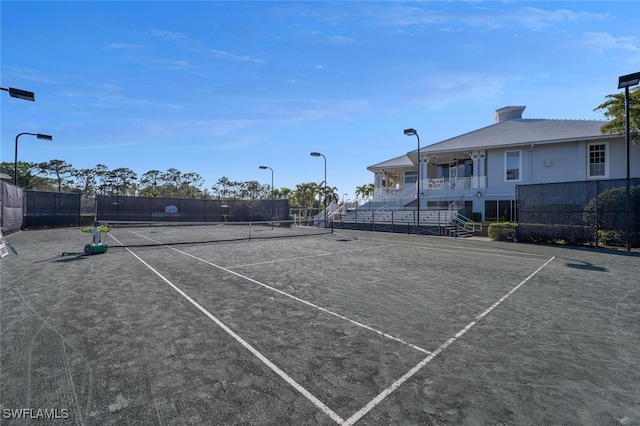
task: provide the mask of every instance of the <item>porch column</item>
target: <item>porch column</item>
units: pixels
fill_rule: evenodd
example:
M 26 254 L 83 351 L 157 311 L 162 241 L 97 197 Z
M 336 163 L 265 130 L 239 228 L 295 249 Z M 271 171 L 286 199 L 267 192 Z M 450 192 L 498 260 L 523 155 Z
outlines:
M 375 175 L 375 180 L 374 185 L 375 189 L 374 194 L 375 192 L 375 198 L 382 198 L 384 194 L 383 179 L 383 172 L 376 172 Z
M 428 188 L 427 181 L 428 183 L 428 176 L 427 172 L 428 168 L 429 159 L 428 157 L 423 159 L 419 163 L 420 175 L 421 179 L 420 184 L 420 191 L 421 193 L 426 195 Z

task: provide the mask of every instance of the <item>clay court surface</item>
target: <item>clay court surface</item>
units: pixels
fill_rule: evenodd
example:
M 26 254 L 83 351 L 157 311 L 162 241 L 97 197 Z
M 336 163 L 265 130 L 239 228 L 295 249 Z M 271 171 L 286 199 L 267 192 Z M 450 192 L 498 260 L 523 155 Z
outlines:
M 162 240 L 152 229 L 114 229 L 108 239 L 108 253 L 89 256 L 58 256 L 59 251 L 82 251 L 90 236 L 75 229 L 23 231 L 6 238 L 20 253 L 1 258 L 0 314 L 1 327 L 0 421 L 2 425 L 51 424 L 104 425 L 347 425 L 640 425 L 640 257 L 634 253 L 358 231 L 338 231 L 324 235 L 152 247 L 117 247 L 139 241 Z

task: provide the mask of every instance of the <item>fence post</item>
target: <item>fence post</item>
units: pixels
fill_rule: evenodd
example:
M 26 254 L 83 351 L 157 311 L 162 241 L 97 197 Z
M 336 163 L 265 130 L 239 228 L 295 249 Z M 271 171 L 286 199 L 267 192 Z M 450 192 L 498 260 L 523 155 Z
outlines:
M 391 214 L 391 222 L 392 230 L 391 230 L 393 234 L 395 232 L 394 221 L 394 212 L 392 209 Z

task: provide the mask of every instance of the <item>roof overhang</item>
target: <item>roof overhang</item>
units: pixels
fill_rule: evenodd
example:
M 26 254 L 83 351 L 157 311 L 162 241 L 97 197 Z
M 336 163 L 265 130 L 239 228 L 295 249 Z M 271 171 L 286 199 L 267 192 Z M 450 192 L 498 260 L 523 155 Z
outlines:
M 576 137 L 577 138 L 569 138 L 550 140 L 529 141 L 488 146 L 464 147 L 445 149 L 429 149 L 429 147 L 422 147 L 420 151 L 421 158 L 423 156 L 435 154 L 441 154 L 482 150 L 488 151 L 488 150 L 508 148 L 519 147 L 528 147 L 532 145 L 541 145 L 567 143 L 586 141 L 590 142 L 592 141 L 616 139 L 618 138 L 623 139 L 625 135 L 619 134 L 601 134 L 603 135 Z M 405 154 L 409 157 L 417 157 L 417 150 L 413 150 Z

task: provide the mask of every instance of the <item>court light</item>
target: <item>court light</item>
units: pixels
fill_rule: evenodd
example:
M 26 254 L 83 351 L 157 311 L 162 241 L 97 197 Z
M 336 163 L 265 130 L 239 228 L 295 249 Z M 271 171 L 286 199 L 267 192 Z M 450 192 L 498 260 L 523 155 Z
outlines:
M 274 210 L 275 206 L 274 195 L 274 172 L 272 168 L 268 166 L 266 166 L 262 165 L 258 168 L 264 170 L 269 169 L 271 172 L 271 197 L 272 217 L 271 222 L 272 230 L 274 225 L 273 223 L 275 219 L 275 214 Z
M 33 92 L 28 91 L 9 87 L 10 88 L 6 88 L 0 87 L 0 90 L 7 91 L 11 97 L 13 97 L 25 100 L 31 101 L 35 101 L 35 96 Z
M 626 88 L 629 87 L 637 85 L 640 83 L 640 72 L 636 72 L 638 73 L 634 73 L 622 76 L 619 77 L 619 82 L 618 89 Z
M 420 199 L 420 139 L 418 134 L 416 130 L 412 128 L 408 128 L 403 131 L 406 136 L 416 136 L 418 142 L 417 159 L 417 176 L 416 174 L 417 182 L 417 218 L 416 235 L 420 235 L 420 210 L 421 206 Z
M 619 76 L 618 90 L 624 88 L 625 108 L 625 132 L 626 154 L 626 198 L 625 202 L 626 206 L 626 231 L 625 233 L 626 247 L 627 252 L 631 250 L 630 243 L 630 220 L 631 216 L 630 207 L 631 206 L 630 199 L 630 119 L 629 96 L 629 87 L 630 87 L 640 84 L 640 72 Z
M 23 132 L 18 134 L 15 139 L 15 148 L 14 169 L 14 173 L 13 184 L 17 186 L 17 179 L 18 159 L 18 141 L 21 136 L 25 135 L 29 135 L 36 136 L 38 139 L 52 141 L 52 136 L 44 134 Z
M 327 217 L 326 206 L 327 188 L 326 190 L 327 183 L 327 179 L 326 168 L 327 164 L 326 157 L 322 154 L 318 152 L 311 152 L 310 155 L 314 157 L 318 157 L 322 156 L 324 159 L 324 196 L 323 200 L 324 210 L 324 223 L 325 229 L 327 226 Z

